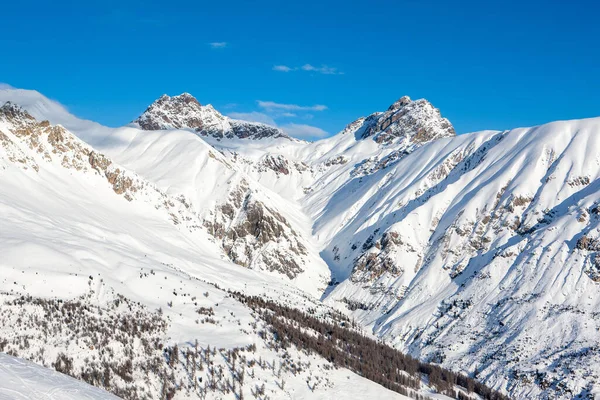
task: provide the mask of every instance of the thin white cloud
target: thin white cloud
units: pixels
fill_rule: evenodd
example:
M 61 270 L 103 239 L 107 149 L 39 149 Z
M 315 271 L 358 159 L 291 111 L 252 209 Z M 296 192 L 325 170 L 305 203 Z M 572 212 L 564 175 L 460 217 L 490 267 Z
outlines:
M 303 71 L 316 72 L 321 74 L 330 75 L 335 75 L 342 74 L 344 73 L 338 71 L 337 68 L 326 66 L 328 65 L 323 65 L 320 67 L 316 67 L 310 64 L 306 64 L 301 67 Z
M 260 101 L 259 99 L 258 103 L 259 107 L 269 111 L 283 110 L 288 111 L 323 111 L 327 109 L 327 106 L 323 105 L 303 106 L 298 105 L 294 104 L 290 104 L 278 103 L 270 101 Z
M 297 117 L 297 114 L 289 112 L 284 112 L 279 115 L 282 117 Z
M 253 122 L 257 122 L 273 126 L 277 126 L 277 125 L 273 118 L 266 114 L 258 112 L 250 112 L 246 113 L 242 112 L 232 112 L 227 114 L 230 118 L 236 119 Z
M 271 68 L 275 71 L 285 72 L 289 72 L 294 70 L 296 69 L 285 65 L 276 65 Z
M 291 123 L 280 126 L 281 129 L 289 135 L 294 137 L 301 138 L 321 138 L 325 137 L 329 135 L 329 133 L 320 128 L 314 126 L 303 124 L 299 124 Z
M 227 47 L 228 43 L 226 42 L 212 42 L 207 44 L 214 49 L 219 49 Z
M 276 65 L 272 68 L 274 71 L 285 72 L 297 71 L 298 70 L 309 72 L 317 73 L 327 75 L 343 75 L 344 73 L 339 71 L 334 67 L 330 67 L 326 65 L 322 65 L 319 67 L 314 66 L 310 64 L 305 64 L 300 67 L 292 67 L 285 65 Z

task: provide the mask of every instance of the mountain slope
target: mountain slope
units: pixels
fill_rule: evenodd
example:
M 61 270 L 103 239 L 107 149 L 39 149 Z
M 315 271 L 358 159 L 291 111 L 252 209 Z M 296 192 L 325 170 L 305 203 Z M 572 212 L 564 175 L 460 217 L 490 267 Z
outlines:
M 351 277 L 334 289 L 329 301 L 342 301 L 360 305 L 360 318 L 377 332 L 403 349 L 424 358 L 470 371 L 496 387 L 504 386 L 516 396 L 539 396 L 543 391 L 559 397 L 569 397 L 594 390 L 596 383 L 593 376 L 597 360 L 595 332 L 599 329 L 595 312 L 600 298 L 595 272 L 595 240 L 598 230 L 598 220 L 594 212 L 598 196 L 598 164 L 593 161 L 599 144 L 600 119 L 554 123 L 531 129 L 520 129 L 500 133 L 474 134 L 425 146 L 400 161 L 391 173 L 405 176 L 387 184 L 384 196 L 374 195 L 360 212 L 362 225 L 354 227 L 336 244 L 342 254 L 354 254 Z M 351 251 L 351 238 L 359 248 Z
M 422 144 L 409 139 L 403 146 L 386 141 L 394 135 L 364 134 L 379 123 L 364 124 L 369 118 L 352 123 L 343 133 L 308 146 L 313 157 L 304 155 L 296 146 L 279 151 L 289 162 L 304 162 L 313 173 L 299 173 L 290 168 L 292 178 L 303 182 L 305 196 L 293 193 L 313 220 L 313 234 L 323 245 L 321 254 L 330 266 L 335 284 L 326 292 L 325 302 L 350 310 L 374 332 L 409 353 L 475 374 L 493 387 L 503 387 L 517 397 L 550 395 L 564 398 L 596 392 L 595 365 L 598 361 L 594 336 L 598 328 L 595 311 L 599 298 L 596 254 L 598 233 L 596 214 L 598 167 L 595 155 L 600 121 L 596 119 L 553 123 L 541 127 L 503 132 L 484 132 L 437 140 Z M 246 170 L 260 182 L 283 193 L 290 190 L 282 183 L 289 177 L 260 169 L 256 148 L 249 151 L 234 143 L 220 146 L 234 158 L 247 157 Z M 371 138 L 383 148 L 364 140 Z

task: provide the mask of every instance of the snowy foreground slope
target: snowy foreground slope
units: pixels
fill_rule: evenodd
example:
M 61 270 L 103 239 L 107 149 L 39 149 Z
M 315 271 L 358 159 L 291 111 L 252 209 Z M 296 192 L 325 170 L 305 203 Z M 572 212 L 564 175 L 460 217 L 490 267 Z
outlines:
M 0 232 L 2 282 L 6 318 L 16 321 L 24 305 L 36 313 L 53 306 L 34 299 L 19 300 L 21 294 L 79 300 L 102 307 L 101 327 L 117 315 L 140 313 L 156 327 L 134 340 L 134 349 L 127 348 L 129 330 L 111 344 L 118 355 L 147 350 L 150 358 L 162 353 L 143 344 L 158 339 L 169 346 L 203 340 L 201 347 L 243 348 L 257 341 L 261 357 L 281 361 L 278 354 L 257 333 L 242 327 L 261 323 L 252 310 L 227 295 L 223 288 L 265 297 L 306 310 L 314 307 L 326 316 L 330 306 L 358 321 L 362 327 L 407 354 L 465 373 L 516 398 L 591 398 L 599 392 L 600 356 L 598 344 L 600 288 L 600 119 L 557 122 L 537 127 L 498 132 L 488 131 L 456 136 L 451 124 L 427 101 L 402 98 L 385 111 L 352 122 L 340 134 L 314 143 L 298 142 L 267 126 L 234 122 L 189 96 L 162 97 L 131 125 L 113 129 L 76 118 L 59 105 L 32 91 L 0 89 L 0 104 L 9 100 L 22 106 L 38 119 L 62 124 L 82 150 L 45 156 L 44 146 L 7 135 L 13 144 L 3 144 L 0 203 L 3 228 Z M 392 395 L 352 374 L 327 372 L 330 382 L 311 392 L 304 377 L 290 373 L 282 390 L 280 378 L 270 383 L 273 397 L 328 397 L 347 386 L 344 379 L 369 391 L 368 397 Z M 48 366 L 64 354 L 107 359 L 94 344 L 72 332 L 72 342 L 53 341 L 53 354 L 40 354 L 42 346 L 34 340 L 26 356 Z M 149 386 L 161 393 L 161 371 L 149 377 Z M 90 152 L 105 154 L 106 162 L 90 162 Z M 269 381 L 266 368 L 258 368 L 255 377 Z M 74 358 L 75 369 L 87 364 L 84 359 Z M 126 388 L 127 374 L 117 380 Z M 310 362 L 298 352 L 298 363 Z M 13 329 L 2 328 L 0 339 Z
M 19 399 L 28 400 L 117 400 L 116 396 L 72 378 L 29 362 L 0 353 L 0 400 L 15 400 Z

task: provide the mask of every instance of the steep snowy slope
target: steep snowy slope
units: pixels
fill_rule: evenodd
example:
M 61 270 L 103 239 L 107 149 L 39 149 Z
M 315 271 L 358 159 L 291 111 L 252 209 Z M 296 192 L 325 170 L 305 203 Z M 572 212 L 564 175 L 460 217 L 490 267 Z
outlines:
M 116 396 L 72 378 L 29 362 L 0 353 L 0 400 L 15 400 L 20 399 L 31 400 L 117 400 Z
M 341 301 L 361 310 L 356 312 L 364 322 L 397 346 L 421 357 L 468 370 L 496 387 L 504 386 L 515 396 L 538 396 L 541 392 L 565 398 L 597 390 L 597 339 L 600 292 L 597 282 L 596 242 L 598 235 L 597 201 L 600 197 L 598 152 L 600 148 L 600 119 L 551 123 L 534 129 L 517 129 L 509 132 L 473 134 L 436 142 L 421 148 L 403 159 L 388 172 L 397 179 L 385 182 L 384 190 L 372 194 L 346 231 L 339 232 L 332 243 L 349 260 L 338 263 L 351 277 L 334 289 L 328 301 Z M 363 183 L 368 186 L 381 185 L 383 171 Z M 331 248 L 329 258 L 337 252 Z

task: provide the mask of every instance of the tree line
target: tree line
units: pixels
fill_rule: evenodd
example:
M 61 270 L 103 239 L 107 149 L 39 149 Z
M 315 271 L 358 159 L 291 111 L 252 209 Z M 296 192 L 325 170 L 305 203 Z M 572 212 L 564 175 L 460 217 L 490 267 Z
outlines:
M 238 292 L 229 292 L 232 296 L 258 313 L 269 326 L 279 346 L 287 349 L 291 344 L 299 349 L 318 354 L 337 367 L 346 368 L 357 374 L 377 383 L 388 389 L 410 397 L 422 399 L 426 397 L 417 393 L 421 386 L 423 376 L 427 376 L 429 384 L 440 393 L 461 400 L 471 399 L 468 393 L 475 393 L 484 399 L 495 400 L 509 400 L 506 396 L 463 374 L 456 373 L 434 364 L 422 362 L 391 347 L 380 341 L 375 340 L 354 329 L 355 325 L 344 318 L 333 318 L 334 324 L 329 321 L 257 296 L 248 296 Z

